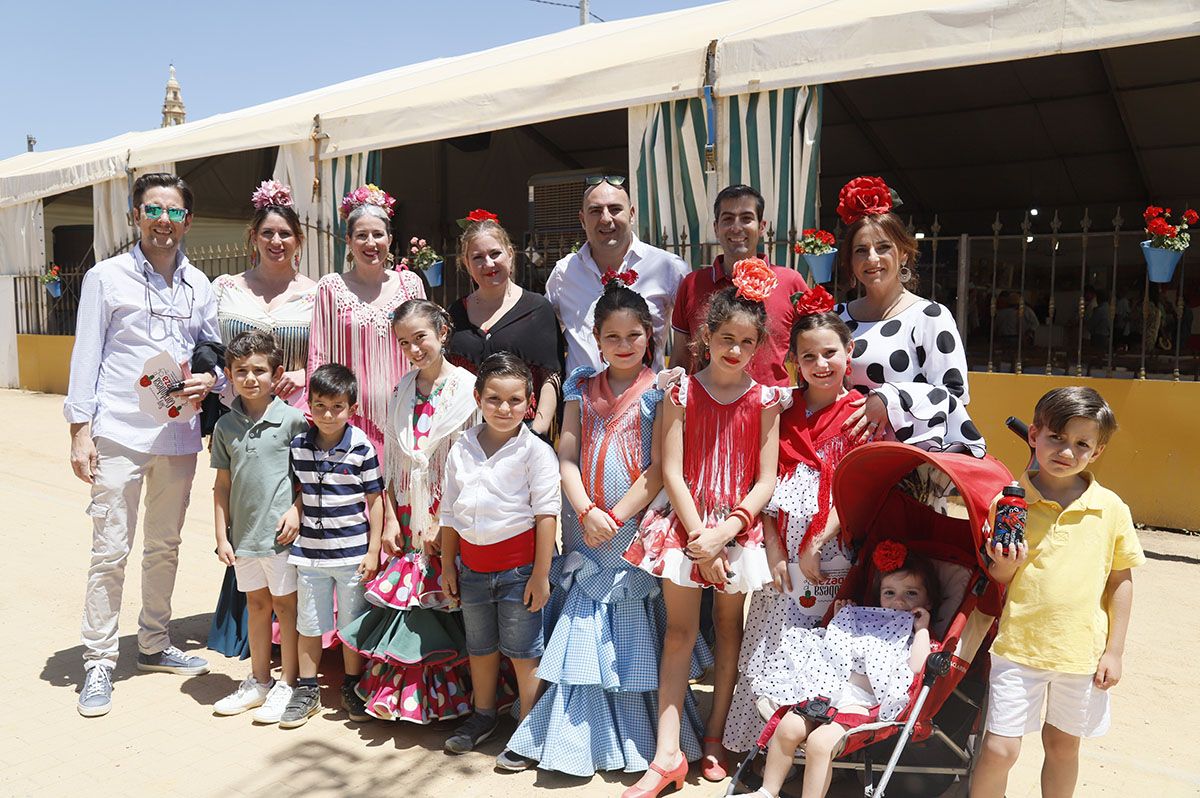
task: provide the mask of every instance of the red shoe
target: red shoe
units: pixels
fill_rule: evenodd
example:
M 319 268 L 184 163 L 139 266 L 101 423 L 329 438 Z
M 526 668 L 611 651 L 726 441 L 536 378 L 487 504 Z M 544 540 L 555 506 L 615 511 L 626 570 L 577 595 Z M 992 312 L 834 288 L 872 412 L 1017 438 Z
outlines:
M 702 768 L 701 773 L 704 779 L 715 782 L 724 780 L 728 775 L 725 757 L 725 751 L 721 738 L 703 737 L 703 743 L 706 750 L 711 743 L 720 746 L 720 754 L 711 754 L 705 753 L 702 758 Z
M 651 761 L 649 768 L 660 776 L 651 788 L 641 788 L 636 785 L 630 787 L 623 792 L 621 798 L 656 798 L 668 786 L 673 782 L 676 790 L 681 790 L 689 767 L 686 757 L 681 754 L 679 764 L 670 771 L 665 771 Z

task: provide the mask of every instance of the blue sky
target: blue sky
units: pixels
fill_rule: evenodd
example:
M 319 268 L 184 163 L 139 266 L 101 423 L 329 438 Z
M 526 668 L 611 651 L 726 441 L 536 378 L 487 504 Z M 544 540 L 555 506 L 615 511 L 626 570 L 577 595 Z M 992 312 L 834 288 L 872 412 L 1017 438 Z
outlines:
M 189 119 L 197 119 L 429 58 L 466 53 L 557 31 L 578 24 L 579 10 L 530 0 L 382 0 L 375 2 L 230 2 L 226 0 L 179 0 L 115 3 L 75 0 L 35 2 L 4 3 L 4 47 L 0 49 L 0 160 L 24 151 L 27 132 L 36 136 L 38 151 L 83 144 L 125 132 L 158 127 L 169 63 L 175 63 Z M 607 20 L 706 4 L 703 0 L 590 0 L 591 12 Z

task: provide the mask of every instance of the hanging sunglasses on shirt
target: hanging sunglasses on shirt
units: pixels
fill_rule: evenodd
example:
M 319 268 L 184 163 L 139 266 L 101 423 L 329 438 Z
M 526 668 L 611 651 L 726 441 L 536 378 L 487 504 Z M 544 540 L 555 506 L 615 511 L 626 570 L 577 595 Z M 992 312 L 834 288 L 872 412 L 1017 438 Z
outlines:
M 143 206 L 143 211 L 146 217 L 152 221 L 160 219 L 164 212 L 172 223 L 181 223 L 186 219 L 189 212 L 183 208 L 167 208 L 154 204 L 147 204 Z
M 195 295 L 194 289 L 181 275 L 178 279 L 183 283 L 183 289 L 187 302 L 187 313 L 184 315 L 168 312 L 175 309 L 169 305 L 166 311 L 156 310 L 154 306 L 149 279 L 145 278 L 145 300 L 148 312 L 153 317 L 183 321 L 190 320 L 193 314 Z

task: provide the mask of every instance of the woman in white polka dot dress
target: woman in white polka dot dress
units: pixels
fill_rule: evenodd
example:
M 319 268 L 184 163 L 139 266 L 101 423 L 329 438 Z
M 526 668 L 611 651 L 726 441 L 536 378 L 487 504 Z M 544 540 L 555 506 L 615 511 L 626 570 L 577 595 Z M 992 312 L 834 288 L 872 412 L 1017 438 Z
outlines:
M 848 226 L 838 256 L 840 264 L 850 273 L 852 285 L 862 285 L 863 296 L 836 308 L 855 336 L 850 383 L 868 397 L 847 424 L 856 439 L 865 440 L 883 435 L 889 425 L 896 440 L 931 450 L 959 449 L 981 457 L 985 451 L 985 440 L 967 413 L 968 396 L 966 354 L 952 315 L 946 307 L 912 293 L 908 287 L 915 284 L 916 241 L 893 212 L 890 191 L 880 178 L 860 177 L 851 181 L 840 191 L 838 213 Z

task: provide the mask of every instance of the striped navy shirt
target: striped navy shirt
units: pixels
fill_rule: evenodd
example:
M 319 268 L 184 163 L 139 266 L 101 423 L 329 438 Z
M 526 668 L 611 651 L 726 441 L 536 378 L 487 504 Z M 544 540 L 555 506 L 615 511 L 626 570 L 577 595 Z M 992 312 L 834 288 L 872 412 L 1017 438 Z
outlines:
M 365 495 L 384 491 L 377 454 L 364 432 L 348 423 L 342 440 L 330 450 L 321 449 L 316 443 L 317 431 L 315 427 L 293 439 L 290 445 L 292 470 L 300 489 L 303 505 L 299 535 L 293 544 L 288 562 L 297 566 L 334 567 L 358 564 L 368 551 L 370 528 Z

